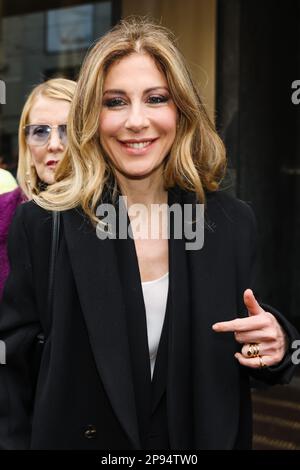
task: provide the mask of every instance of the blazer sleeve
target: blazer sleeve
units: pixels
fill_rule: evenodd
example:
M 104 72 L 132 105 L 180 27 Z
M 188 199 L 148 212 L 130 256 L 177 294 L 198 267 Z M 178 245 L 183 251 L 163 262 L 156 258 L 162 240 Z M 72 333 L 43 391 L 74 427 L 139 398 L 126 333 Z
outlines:
M 31 418 L 33 405 L 35 382 L 33 370 L 33 356 L 37 342 L 37 336 L 41 329 L 38 319 L 33 283 L 33 278 L 29 239 L 25 229 L 23 204 L 17 210 L 10 229 L 8 244 L 8 255 L 11 270 L 5 286 L 3 298 L 0 308 L 0 338 L 5 346 L 5 359 L 0 366 L 0 449 L 26 449 L 30 446 L 31 424 Z
M 251 369 L 251 373 L 252 377 L 271 385 L 276 384 L 286 384 L 290 382 L 299 364 L 293 363 L 293 355 L 294 351 L 293 344 L 297 339 L 299 341 L 300 337 L 299 333 L 296 329 L 278 310 L 271 306 L 260 302 L 261 307 L 265 310 L 273 314 L 284 330 L 287 338 L 288 346 L 287 351 L 282 361 L 278 364 L 274 366 L 263 368 L 265 369 Z
M 250 288 L 254 289 L 256 259 L 257 257 L 257 226 L 255 216 L 251 207 L 247 204 L 242 202 L 240 213 L 241 218 L 239 221 L 235 239 L 237 254 L 237 262 L 239 289 L 239 307 L 244 316 L 248 315 L 243 300 L 243 293 L 245 289 Z M 263 309 L 273 314 L 285 331 L 288 343 L 288 348 L 285 356 L 281 362 L 275 366 L 258 369 L 247 368 L 248 374 L 256 380 L 269 384 L 280 384 L 289 383 L 296 369 L 297 365 L 293 364 L 292 357 L 294 350 L 292 346 L 294 341 L 300 338 L 299 334 L 295 327 L 284 317 L 284 315 L 274 308 L 259 301 Z

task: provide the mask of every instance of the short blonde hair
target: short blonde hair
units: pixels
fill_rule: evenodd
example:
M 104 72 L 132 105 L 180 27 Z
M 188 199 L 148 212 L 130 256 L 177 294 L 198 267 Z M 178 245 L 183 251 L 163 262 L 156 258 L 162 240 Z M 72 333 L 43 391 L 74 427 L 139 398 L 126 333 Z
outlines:
M 24 128 L 29 122 L 29 116 L 32 108 L 36 100 L 39 96 L 72 102 L 76 86 L 76 82 L 62 78 L 54 78 L 37 85 L 31 92 L 27 99 L 23 108 L 20 120 L 18 133 L 19 145 L 19 152 L 17 176 L 18 181 L 21 188 L 27 198 L 31 199 L 34 194 L 38 194 L 40 190 L 39 185 L 41 183 L 35 169 L 31 164 L 31 158 L 30 151 L 25 138 Z
M 200 202 L 205 202 L 205 190 L 212 191 L 216 190 L 224 174 L 226 161 L 224 146 L 208 116 L 196 85 L 193 80 L 183 57 L 177 48 L 175 38 L 169 30 L 143 17 L 130 17 L 121 22 L 101 38 L 89 52 L 82 66 L 75 95 L 71 107 L 68 126 L 68 140 L 69 144 L 64 160 L 57 173 L 57 182 L 40 195 L 36 200 L 38 204 L 47 209 L 64 210 L 80 205 L 92 221 L 97 222 L 95 211 L 103 192 L 111 180 L 116 186 L 116 179 L 112 165 L 106 157 L 100 142 L 99 131 L 99 117 L 102 104 L 103 86 L 109 67 L 117 61 L 134 53 L 146 53 L 153 58 L 166 77 L 172 98 L 177 107 L 179 119 L 176 136 L 169 155 L 166 160 L 163 175 L 166 189 L 178 185 L 182 188 L 195 192 Z

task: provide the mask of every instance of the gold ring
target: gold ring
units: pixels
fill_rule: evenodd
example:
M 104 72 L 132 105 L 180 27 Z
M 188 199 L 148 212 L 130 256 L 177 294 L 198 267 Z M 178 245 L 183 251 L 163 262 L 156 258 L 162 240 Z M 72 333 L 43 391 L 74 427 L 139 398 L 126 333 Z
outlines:
M 258 358 L 259 357 L 260 364 L 260 368 L 264 368 L 268 366 L 264 363 L 264 362 L 261 356 L 259 354 Z
M 259 344 L 257 343 L 249 343 L 247 354 L 248 357 L 251 358 L 258 357 L 260 349 L 259 348 Z

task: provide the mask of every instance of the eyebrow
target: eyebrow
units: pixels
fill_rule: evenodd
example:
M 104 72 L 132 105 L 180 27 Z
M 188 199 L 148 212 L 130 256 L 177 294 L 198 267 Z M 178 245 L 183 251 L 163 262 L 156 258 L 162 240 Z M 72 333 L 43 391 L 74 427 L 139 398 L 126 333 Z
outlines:
M 124 90 L 118 89 L 109 89 L 104 92 L 103 96 L 106 94 L 113 94 L 126 95 L 126 93 Z M 169 90 L 167 87 L 163 86 L 155 86 L 157 87 L 152 87 L 147 89 L 143 92 L 144 94 L 153 91 L 160 89 L 161 89 L 165 90 L 169 92 Z

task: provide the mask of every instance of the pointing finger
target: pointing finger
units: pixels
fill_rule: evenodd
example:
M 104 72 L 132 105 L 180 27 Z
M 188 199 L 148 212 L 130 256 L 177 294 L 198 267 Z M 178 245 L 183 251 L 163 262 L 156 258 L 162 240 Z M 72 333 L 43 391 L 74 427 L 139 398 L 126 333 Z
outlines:
M 233 320 L 222 322 L 215 323 L 212 327 L 215 332 L 242 332 L 255 330 L 261 328 L 261 320 L 255 317 L 248 317 L 244 318 L 237 318 Z

